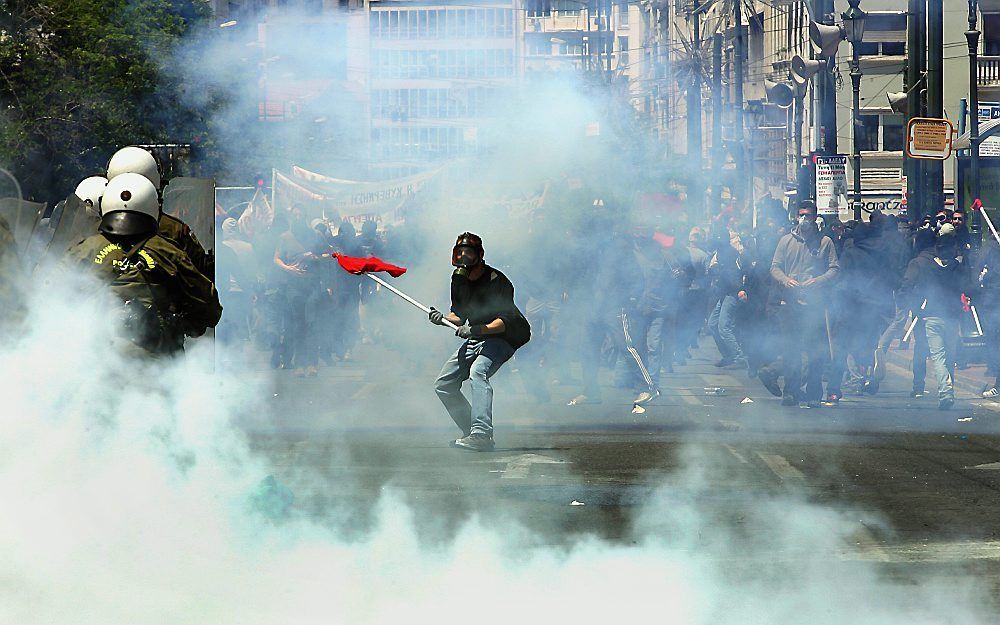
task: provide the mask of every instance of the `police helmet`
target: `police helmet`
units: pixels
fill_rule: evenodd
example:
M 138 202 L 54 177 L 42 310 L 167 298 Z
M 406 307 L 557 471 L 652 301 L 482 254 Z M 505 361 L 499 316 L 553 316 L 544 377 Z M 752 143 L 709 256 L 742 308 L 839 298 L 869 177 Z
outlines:
M 159 191 L 161 184 L 161 178 L 157 162 L 150 152 L 142 148 L 134 146 L 129 146 L 119 150 L 113 155 L 108 164 L 107 178 L 112 181 L 116 176 L 126 173 L 134 173 L 144 175 Z
M 138 173 L 123 173 L 111 179 L 106 188 L 102 203 L 102 218 L 99 230 L 105 234 L 129 236 L 153 234 L 157 232 L 160 209 L 157 191 L 150 180 Z
M 108 182 L 107 178 L 100 176 L 91 176 L 81 181 L 77 186 L 74 193 L 82 202 L 89 203 L 90 208 L 98 214 L 100 214 L 100 208 L 101 200 Z

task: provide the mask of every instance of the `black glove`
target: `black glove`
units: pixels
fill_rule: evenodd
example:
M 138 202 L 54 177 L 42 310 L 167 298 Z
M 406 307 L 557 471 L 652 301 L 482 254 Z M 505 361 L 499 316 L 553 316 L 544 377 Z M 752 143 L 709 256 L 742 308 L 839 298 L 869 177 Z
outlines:
M 430 322 L 437 325 L 445 325 L 443 320 L 444 314 L 431 306 L 428 316 Z
M 466 322 L 456 330 L 455 335 L 463 339 L 468 339 L 473 337 L 473 329 L 468 322 Z

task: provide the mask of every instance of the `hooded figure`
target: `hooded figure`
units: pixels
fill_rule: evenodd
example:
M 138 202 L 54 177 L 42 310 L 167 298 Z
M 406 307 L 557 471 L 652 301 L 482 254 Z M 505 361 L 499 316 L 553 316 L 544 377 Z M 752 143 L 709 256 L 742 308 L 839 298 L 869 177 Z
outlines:
M 940 226 L 933 245 L 921 251 L 908 265 L 901 288 L 914 314 L 922 319 L 928 347 L 938 384 L 939 409 L 946 410 L 954 404 L 953 376 L 953 365 L 958 336 L 958 327 L 963 305 L 961 296 L 965 289 L 967 278 L 962 261 L 957 258 L 958 242 L 953 224 L 945 223 Z

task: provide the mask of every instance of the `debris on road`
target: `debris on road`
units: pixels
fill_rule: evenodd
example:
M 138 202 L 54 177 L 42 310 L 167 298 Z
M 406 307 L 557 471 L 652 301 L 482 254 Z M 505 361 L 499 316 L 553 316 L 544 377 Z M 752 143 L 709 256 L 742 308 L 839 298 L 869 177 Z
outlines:
M 704 387 L 704 394 L 709 395 L 714 395 L 721 396 L 726 394 L 726 389 L 723 387 Z
M 583 506 L 586 504 L 585 503 L 575 500 L 573 500 L 570 504 L 570 506 Z
M 966 417 L 964 418 L 960 418 L 956 421 L 961 422 L 970 422 L 974 419 L 971 417 Z
M 647 410 L 642 406 L 638 404 L 634 404 L 632 411 L 633 414 L 644 414 Z
M 741 402 L 741 404 L 747 404 L 754 403 L 752 399 L 748 397 L 745 397 Z

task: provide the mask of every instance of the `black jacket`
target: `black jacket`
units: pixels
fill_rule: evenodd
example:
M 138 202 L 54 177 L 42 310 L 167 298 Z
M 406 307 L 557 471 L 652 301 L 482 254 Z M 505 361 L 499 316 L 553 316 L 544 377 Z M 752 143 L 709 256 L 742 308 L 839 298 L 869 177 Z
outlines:
M 965 268 L 961 262 L 953 260 L 943 267 L 936 258 L 935 251 L 932 247 L 924 250 L 910 262 L 904 275 L 900 291 L 906 298 L 906 302 L 914 314 L 923 317 L 957 318 L 962 312 L 961 294 L 966 291 L 967 279 Z M 924 299 L 927 303 L 921 310 Z
M 498 318 L 504 321 L 505 331 L 495 337 L 505 339 L 515 350 L 530 341 L 530 327 L 526 319 L 514 303 L 514 287 L 508 278 L 497 269 L 485 265 L 483 274 L 476 280 L 470 280 L 464 277 L 453 275 L 451 285 L 451 311 L 461 319 L 471 325 L 480 325 L 487 324 Z

